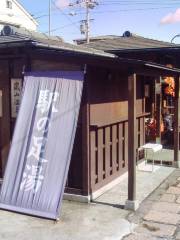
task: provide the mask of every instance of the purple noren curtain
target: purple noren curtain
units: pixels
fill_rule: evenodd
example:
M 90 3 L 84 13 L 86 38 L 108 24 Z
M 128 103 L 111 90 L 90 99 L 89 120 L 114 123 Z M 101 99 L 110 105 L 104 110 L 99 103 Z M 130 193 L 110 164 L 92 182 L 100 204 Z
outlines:
M 17 120 L 8 160 L 3 183 L 0 195 L 0 208 L 32 215 L 53 219 L 58 217 L 70 161 L 75 134 L 81 100 L 83 84 L 83 72 L 70 71 L 72 72 L 32 72 L 25 75 L 22 100 Z

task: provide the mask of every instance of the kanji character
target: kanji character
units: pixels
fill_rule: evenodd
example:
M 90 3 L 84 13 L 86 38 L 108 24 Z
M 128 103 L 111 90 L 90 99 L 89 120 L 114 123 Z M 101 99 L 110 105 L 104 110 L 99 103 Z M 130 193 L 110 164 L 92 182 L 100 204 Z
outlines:
M 58 111 L 55 107 L 54 105 L 57 100 L 57 99 L 59 95 L 59 93 L 57 92 L 53 93 L 55 92 L 51 92 L 48 90 L 41 90 L 40 93 L 37 105 L 37 109 L 38 108 L 40 109 L 42 113 L 48 112 L 51 106 L 52 103 L 52 112 L 58 112 Z
M 49 124 L 49 118 L 47 117 L 44 117 L 40 118 L 37 122 L 37 130 L 40 131 L 44 130 L 45 134 L 48 130 Z
M 28 191 L 33 190 L 35 194 L 38 191 L 41 185 L 44 178 L 44 177 L 45 176 L 41 175 L 42 171 L 42 167 L 37 166 L 33 165 L 32 166 L 28 165 L 26 167 L 26 172 L 24 172 L 23 177 L 23 181 L 22 181 L 20 186 L 20 190 Z
M 44 152 L 44 148 L 46 139 L 42 137 L 36 137 L 34 136 L 33 138 L 34 146 L 32 146 L 32 147 L 28 154 L 27 158 L 30 158 L 31 156 L 35 158 L 37 161 L 41 159 L 43 163 L 44 162 L 47 162 L 47 160 L 43 158 L 42 159 L 42 155 Z

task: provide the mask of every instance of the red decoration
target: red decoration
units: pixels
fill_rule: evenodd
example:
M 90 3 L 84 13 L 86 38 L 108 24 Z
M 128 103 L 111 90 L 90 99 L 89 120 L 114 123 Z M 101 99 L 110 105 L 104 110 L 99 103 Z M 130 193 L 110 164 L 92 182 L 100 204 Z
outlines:
M 166 77 L 164 80 L 165 83 L 169 85 L 165 88 L 164 92 L 165 90 L 165 94 L 169 95 L 174 97 L 175 95 L 175 82 L 173 77 Z

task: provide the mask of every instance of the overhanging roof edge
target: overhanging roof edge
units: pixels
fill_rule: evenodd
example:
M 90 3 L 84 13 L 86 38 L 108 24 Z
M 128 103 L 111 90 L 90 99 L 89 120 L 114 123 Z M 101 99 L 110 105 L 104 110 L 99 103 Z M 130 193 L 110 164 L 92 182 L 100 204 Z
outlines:
M 47 44 L 41 43 L 34 41 L 33 40 L 32 45 L 34 45 L 36 47 L 41 47 L 54 50 L 64 50 L 74 52 L 85 54 L 97 56 L 108 57 L 114 59 L 119 57 L 113 54 L 98 50 L 92 49 L 94 48 L 81 49 L 77 49 L 77 48 L 76 44 L 73 49 L 73 44 L 72 47 L 58 46 Z
M 170 68 L 163 65 L 158 64 L 145 61 L 136 59 L 131 59 L 119 57 L 117 55 L 105 52 L 92 49 L 93 48 L 81 49 L 82 48 L 77 49 L 77 46 L 70 45 L 70 47 L 68 46 L 58 46 L 39 42 L 27 39 L 28 40 L 18 41 L 14 42 L 0 43 L 0 49 L 3 45 L 3 47 L 13 47 L 17 46 L 19 47 L 24 46 L 22 47 L 29 46 L 33 46 L 39 48 L 43 48 L 53 50 L 63 50 L 69 52 L 73 52 L 81 54 L 85 54 L 90 55 L 96 57 L 104 57 L 110 60 L 113 60 L 118 66 L 123 63 L 127 64 L 131 67 L 141 66 L 142 67 L 152 68 L 163 71 L 163 70 L 167 72 L 176 74 L 180 74 L 180 69 L 174 68 Z
M 4 42 L 0 43 L 0 48 L 13 47 L 23 47 L 28 45 L 29 46 L 40 47 L 48 49 L 57 50 L 62 50 L 71 52 L 96 56 L 103 57 L 107 57 L 111 59 L 114 59 L 119 57 L 114 54 L 108 53 L 100 50 L 96 50 L 91 48 L 87 48 L 81 49 L 76 46 L 71 45 L 71 47 L 65 46 L 60 46 L 49 44 L 37 42 L 36 40 L 24 39 L 23 40 L 7 42 Z
M 145 66 L 158 69 L 163 70 L 169 71 L 170 72 L 179 73 L 180 75 L 180 69 L 176 68 L 170 68 L 163 65 L 156 64 L 150 63 L 147 62 L 145 65 Z
M 179 47 L 175 46 L 173 47 L 161 47 L 155 48 L 157 47 L 151 48 L 134 48 L 130 49 L 132 48 L 116 49 L 104 50 L 106 52 L 114 54 L 123 53 L 128 52 L 126 53 L 133 52 L 142 52 L 147 51 L 145 52 L 153 51 L 157 51 L 172 50 L 170 51 L 180 50 L 180 45 Z

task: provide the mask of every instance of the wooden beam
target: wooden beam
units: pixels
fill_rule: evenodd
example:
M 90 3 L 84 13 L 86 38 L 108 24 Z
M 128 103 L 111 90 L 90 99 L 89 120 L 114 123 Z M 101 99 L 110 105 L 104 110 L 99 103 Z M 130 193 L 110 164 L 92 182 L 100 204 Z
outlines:
M 164 77 L 170 76 L 177 77 L 178 73 L 176 72 L 171 72 L 167 70 L 163 69 L 158 69 L 150 68 L 143 66 L 135 66 L 134 68 L 137 75 L 156 77 L 158 78 L 159 76 Z
M 136 122 L 136 74 L 133 74 L 128 77 L 128 150 L 129 148 L 128 155 L 128 201 L 135 201 L 136 199 L 136 151 L 137 141 Z
M 180 119 L 180 76 L 175 78 L 175 104 L 174 121 L 174 159 L 175 165 L 176 167 L 180 167 L 179 162 L 179 135 Z

